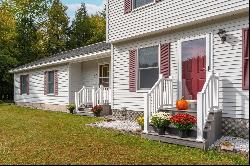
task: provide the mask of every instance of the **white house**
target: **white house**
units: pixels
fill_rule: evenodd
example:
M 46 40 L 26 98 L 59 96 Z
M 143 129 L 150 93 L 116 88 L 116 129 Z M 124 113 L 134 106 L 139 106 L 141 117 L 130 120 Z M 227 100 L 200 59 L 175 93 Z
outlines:
M 122 114 L 126 106 L 128 116 L 144 114 L 145 120 L 144 134 L 153 139 L 157 138 L 150 134 L 149 119 L 152 114 L 160 110 L 174 108 L 175 102 L 183 96 L 190 101 L 197 116 L 197 142 L 204 142 L 204 130 L 210 121 L 215 121 L 210 133 L 214 136 L 213 141 L 217 138 L 215 132 L 240 136 L 249 137 L 249 30 L 249 0 L 243 0 L 189 0 L 181 1 L 175 0 L 171 1 L 165 0 L 107 0 L 107 42 L 98 44 L 59 54 L 47 59 L 22 66 L 12 71 L 15 75 L 15 102 L 19 104 L 32 105 L 58 110 L 65 109 L 65 105 L 76 102 L 77 108 L 87 104 L 94 105 L 109 101 L 114 114 L 118 116 Z M 218 113 L 217 119 L 209 120 L 209 115 Z M 107 88 L 99 88 L 100 84 Z

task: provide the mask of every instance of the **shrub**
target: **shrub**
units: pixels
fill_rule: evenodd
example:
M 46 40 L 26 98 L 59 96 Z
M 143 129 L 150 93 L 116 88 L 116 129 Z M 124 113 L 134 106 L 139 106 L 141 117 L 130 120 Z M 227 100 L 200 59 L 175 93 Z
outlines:
M 67 106 L 67 108 L 70 112 L 72 115 L 73 113 L 76 108 L 75 104 L 71 104 Z
M 163 128 L 167 127 L 170 123 L 170 121 L 171 115 L 169 113 L 165 113 L 162 112 L 154 114 L 153 115 L 151 119 L 151 124 L 156 127 L 159 128 Z
M 136 119 L 138 124 L 143 127 L 144 125 L 144 117 L 142 116 L 140 116 Z
M 171 117 L 171 122 L 180 130 L 189 130 L 195 126 L 196 125 L 196 121 L 197 121 L 196 117 L 193 116 L 189 114 L 178 114 Z
M 100 105 L 95 106 L 94 109 L 93 107 L 91 111 L 95 114 L 97 115 L 101 113 L 103 111 L 103 107 Z

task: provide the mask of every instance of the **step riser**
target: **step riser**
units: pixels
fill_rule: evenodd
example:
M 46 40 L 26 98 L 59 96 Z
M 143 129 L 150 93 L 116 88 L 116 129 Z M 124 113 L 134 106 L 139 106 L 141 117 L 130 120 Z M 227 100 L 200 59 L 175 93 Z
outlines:
M 177 129 L 173 127 L 169 127 L 167 131 L 166 130 L 166 134 L 174 135 L 178 135 L 179 133 L 178 129 Z M 197 131 L 193 129 L 192 129 L 190 133 L 190 136 L 188 137 L 197 138 Z M 206 131 L 204 131 L 203 134 L 204 134 L 204 138 L 207 139 L 208 132 Z M 154 132 L 154 130 L 152 126 L 149 126 L 149 130 L 150 132 Z

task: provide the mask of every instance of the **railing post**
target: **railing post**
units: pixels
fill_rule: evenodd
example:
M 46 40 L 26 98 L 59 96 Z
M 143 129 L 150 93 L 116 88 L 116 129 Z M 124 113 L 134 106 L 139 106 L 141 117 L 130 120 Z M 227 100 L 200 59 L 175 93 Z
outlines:
M 103 91 L 104 93 L 103 89 L 103 85 L 100 85 L 100 104 L 103 105 L 103 98 L 104 100 Z
M 168 91 L 172 94 L 169 94 L 170 98 L 170 103 L 167 104 L 171 104 L 171 107 L 174 107 L 174 103 L 173 100 L 174 102 L 173 95 L 173 78 L 174 77 L 170 76 L 169 77 L 170 83 L 169 81 L 170 87 L 170 91 Z
M 160 78 L 161 80 L 159 88 L 160 102 L 160 108 L 163 108 L 163 99 L 164 91 L 163 93 L 164 89 L 164 81 L 163 76 L 164 75 L 160 74 Z
M 95 99 L 96 99 L 95 92 L 95 87 L 93 87 L 92 90 L 92 107 L 95 107 L 96 106 Z
M 148 93 L 144 94 L 144 129 L 143 133 L 148 133 L 149 125 L 149 100 Z
M 77 93 L 79 92 L 75 92 L 75 103 L 76 111 L 78 111 L 78 100 Z
M 197 138 L 196 140 L 200 142 L 203 142 L 204 141 L 203 134 L 203 120 L 204 116 L 202 115 L 204 115 L 203 104 L 204 100 L 203 102 L 204 97 L 203 99 L 203 95 L 202 93 L 198 93 L 197 96 Z

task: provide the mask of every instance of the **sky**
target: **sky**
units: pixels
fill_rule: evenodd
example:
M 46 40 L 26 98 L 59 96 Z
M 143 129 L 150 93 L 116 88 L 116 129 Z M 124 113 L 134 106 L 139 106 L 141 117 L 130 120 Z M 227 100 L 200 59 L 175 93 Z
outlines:
M 104 8 L 105 0 L 61 0 L 68 8 L 68 9 L 67 13 L 71 20 L 71 22 L 73 18 L 74 18 L 76 10 L 80 8 L 81 4 L 81 3 L 85 3 L 86 5 L 87 11 L 88 9 L 88 14 L 94 14 L 98 11 L 102 11 Z

